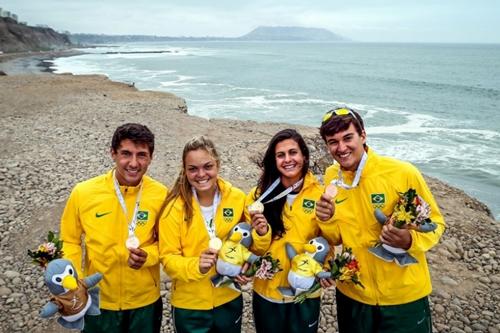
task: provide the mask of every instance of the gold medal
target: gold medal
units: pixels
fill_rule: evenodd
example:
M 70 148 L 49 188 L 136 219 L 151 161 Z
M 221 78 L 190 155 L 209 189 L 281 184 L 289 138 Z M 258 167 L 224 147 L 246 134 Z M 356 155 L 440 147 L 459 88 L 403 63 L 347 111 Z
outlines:
M 125 244 L 127 248 L 128 249 L 132 248 L 135 249 L 139 248 L 140 242 L 138 238 L 134 235 L 130 235 L 127 239 L 125 243 Z
M 251 215 L 260 213 L 259 214 L 263 213 L 264 209 L 264 205 L 260 201 L 256 201 L 249 205 L 248 207 L 248 211 Z
M 213 237 L 215 238 L 211 238 L 209 242 L 209 248 L 212 249 L 219 251 L 221 249 L 222 245 L 222 240 L 217 237 Z

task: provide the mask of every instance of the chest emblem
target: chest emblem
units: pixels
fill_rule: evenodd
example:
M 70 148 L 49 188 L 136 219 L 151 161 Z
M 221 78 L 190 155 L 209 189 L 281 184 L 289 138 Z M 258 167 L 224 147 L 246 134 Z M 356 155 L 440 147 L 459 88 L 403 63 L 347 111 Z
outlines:
M 234 217 L 234 213 L 233 208 L 223 208 L 223 218 L 225 222 L 230 222 L 232 221 Z
M 371 202 L 374 208 L 382 209 L 385 205 L 385 194 L 383 193 L 372 193 L 371 196 Z
M 314 211 L 315 205 L 315 201 L 313 200 L 307 199 L 303 199 L 303 202 L 302 206 L 303 210 L 306 214 L 310 214 Z
M 137 218 L 137 225 L 141 225 L 142 226 L 146 224 L 147 223 L 149 214 L 148 211 L 138 211 L 136 216 Z

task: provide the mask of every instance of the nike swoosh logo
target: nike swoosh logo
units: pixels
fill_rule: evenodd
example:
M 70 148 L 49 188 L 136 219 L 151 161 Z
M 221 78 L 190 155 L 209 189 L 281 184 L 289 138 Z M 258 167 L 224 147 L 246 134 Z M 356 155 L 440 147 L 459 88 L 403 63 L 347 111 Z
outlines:
M 236 321 L 234 323 L 236 324 L 241 320 L 242 316 L 240 315 Z
M 339 204 L 345 201 L 346 200 L 348 199 L 346 198 L 342 199 L 335 199 L 335 204 Z
M 318 321 L 316 321 L 308 325 L 308 327 L 312 327 L 318 323 Z
M 102 217 L 111 213 L 111 211 L 107 212 L 101 213 L 97 213 L 96 212 L 95 217 L 98 218 Z
M 417 325 L 420 325 L 425 319 L 425 317 L 423 318 L 417 322 Z

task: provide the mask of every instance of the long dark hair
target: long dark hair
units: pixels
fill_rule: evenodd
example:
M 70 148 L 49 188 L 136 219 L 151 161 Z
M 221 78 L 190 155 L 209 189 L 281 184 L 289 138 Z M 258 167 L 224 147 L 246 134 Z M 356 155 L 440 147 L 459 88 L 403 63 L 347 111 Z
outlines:
M 294 140 L 298 145 L 304 157 L 304 162 L 301 174 L 304 178 L 309 169 L 309 159 L 310 155 L 309 150 L 302 136 L 295 129 L 284 129 L 275 134 L 269 143 L 266 151 L 262 158 L 257 164 L 262 171 L 261 175 L 258 181 L 257 188 L 254 199 L 257 199 L 275 180 L 281 176 L 276 164 L 275 151 L 277 144 L 285 140 L 290 139 Z M 280 237 L 286 232 L 283 221 L 281 216 L 284 205 L 286 201 L 286 195 L 285 197 L 264 205 L 265 208 L 263 213 L 272 229 L 272 238 Z M 274 197 L 286 189 L 281 182 L 263 201 Z

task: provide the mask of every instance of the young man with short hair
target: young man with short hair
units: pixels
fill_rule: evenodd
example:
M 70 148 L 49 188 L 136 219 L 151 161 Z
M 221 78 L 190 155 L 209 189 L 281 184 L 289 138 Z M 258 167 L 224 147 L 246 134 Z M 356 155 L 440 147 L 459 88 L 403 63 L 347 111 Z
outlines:
M 86 316 L 84 332 L 159 332 L 162 318 L 162 303 L 160 295 L 159 257 L 155 224 L 160 208 L 167 192 L 167 188 L 145 174 L 152 160 L 154 148 L 154 135 L 145 125 L 129 123 L 118 127 L 113 136 L 111 146 L 111 156 L 115 164 L 114 168 L 105 174 L 90 179 L 77 184 L 70 195 L 61 220 L 61 238 L 63 242 L 64 257 L 71 260 L 76 268 L 80 278 L 98 272 L 103 274 L 103 280 L 99 283 L 101 316 Z
M 351 283 L 337 283 L 336 301 L 339 329 L 340 333 L 367 332 L 406 332 L 425 333 L 433 331 L 428 296 L 432 291 L 430 275 L 424 254 L 437 243 L 445 228 L 445 223 L 431 192 L 419 171 L 409 163 L 378 155 L 366 145 L 366 134 L 363 121 L 358 113 L 348 108 L 339 108 L 330 111 L 325 115 L 320 128 L 320 133 L 325 142 L 330 153 L 337 163 L 329 167 L 325 173 L 325 184 L 329 184 L 333 181 L 337 186 L 338 192 L 335 199 L 324 193 L 317 204 L 317 217 L 325 222 L 322 227 L 323 234 L 333 244 L 351 248 L 360 265 L 360 279 L 366 288 L 361 288 Z M 383 225 L 376 220 L 374 212 L 378 208 L 387 216 L 391 215 L 400 193 L 407 192 L 411 188 L 415 189 L 418 195 L 431 206 L 430 218 L 437 226 L 436 230 L 426 233 L 405 229 L 400 229 L 390 224 Z M 394 261 L 384 261 L 368 250 L 380 242 L 404 250 L 416 259 L 417 263 L 402 267 Z

